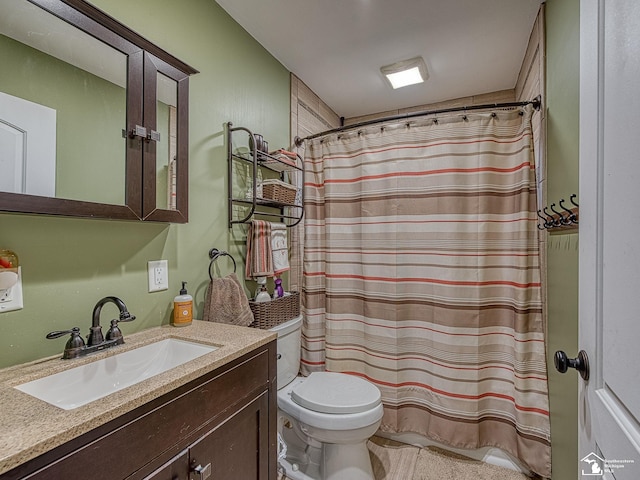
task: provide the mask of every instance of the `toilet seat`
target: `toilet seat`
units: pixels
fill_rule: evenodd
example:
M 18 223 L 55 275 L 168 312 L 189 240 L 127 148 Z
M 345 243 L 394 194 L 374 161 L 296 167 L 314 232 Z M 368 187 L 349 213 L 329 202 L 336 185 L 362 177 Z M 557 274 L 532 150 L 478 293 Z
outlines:
M 305 424 L 319 428 L 324 428 L 339 431 L 343 431 L 361 428 L 375 423 L 382 419 L 384 410 L 381 400 L 372 408 L 365 411 L 354 413 L 337 414 L 333 413 L 322 413 L 302 406 L 293 400 L 291 392 L 306 381 L 311 377 L 297 377 L 295 380 L 277 392 L 277 399 L 278 409 L 295 419 Z
M 353 375 L 330 372 L 314 372 L 309 375 L 305 381 L 295 386 L 291 392 L 291 399 L 297 404 L 312 411 L 329 414 L 349 414 L 367 412 L 381 403 L 381 395 L 379 389 L 369 382 Z

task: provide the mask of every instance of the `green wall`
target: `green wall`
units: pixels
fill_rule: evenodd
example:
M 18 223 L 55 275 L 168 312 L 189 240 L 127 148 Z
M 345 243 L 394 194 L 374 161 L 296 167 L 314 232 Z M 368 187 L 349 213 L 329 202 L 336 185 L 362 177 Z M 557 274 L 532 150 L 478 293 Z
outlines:
M 577 396 L 578 376 L 574 371 L 561 375 L 553 367 L 553 354 L 558 350 L 563 350 L 570 356 L 577 354 L 578 332 L 578 234 L 554 234 L 549 237 L 547 245 L 548 265 L 547 271 L 548 315 L 548 353 L 552 448 L 552 476 L 557 480 L 578 478 L 577 415 L 578 400 Z M 578 194 L 579 168 L 579 0 L 548 0 L 546 6 L 547 113 L 547 188 L 548 204 L 556 203 L 563 198 L 568 200 L 572 193 Z
M 24 306 L 22 310 L 0 314 L 0 368 L 63 352 L 64 339 L 45 340 L 46 332 L 78 326 L 85 335 L 90 325 L 93 306 L 102 297 L 112 294 L 122 298 L 138 319 L 121 327 L 125 335 L 169 322 L 173 297 L 178 294 L 181 279 L 187 281 L 189 292 L 194 296 L 196 316 L 201 316 L 208 276 L 208 250 L 213 247 L 228 250 L 242 263 L 245 232 L 242 227 L 227 228 L 226 189 L 226 162 L 224 124 L 228 120 L 263 134 L 272 147 L 289 145 L 289 73 L 212 0 L 192 0 L 185 2 L 169 0 L 91 0 L 95 5 L 200 71 L 190 79 L 190 219 L 188 224 L 177 225 L 8 214 L 0 214 L 0 247 L 17 251 L 22 266 Z M 167 258 L 169 265 L 169 291 L 147 293 L 147 261 Z M 103 308 L 103 325 L 118 312 L 113 305 Z M 220 260 L 221 274 L 230 266 Z

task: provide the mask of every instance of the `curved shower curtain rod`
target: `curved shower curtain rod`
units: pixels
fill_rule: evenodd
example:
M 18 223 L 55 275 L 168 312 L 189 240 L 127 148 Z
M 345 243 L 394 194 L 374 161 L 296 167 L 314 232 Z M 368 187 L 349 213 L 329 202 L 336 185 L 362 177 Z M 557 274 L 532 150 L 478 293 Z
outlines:
M 297 147 L 301 147 L 304 141 L 313 139 L 330 134 L 374 124 L 398 120 L 402 120 L 415 117 L 422 116 L 460 111 L 466 111 L 486 109 L 515 107 L 528 105 L 532 105 L 535 110 L 541 109 L 541 96 L 539 95 L 532 100 L 528 101 L 500 103 L 477 105 L 458 107 L 453 107 L 444 109 L 416 112 L 406 114 L 383 117 L 378 119 L 374 119 L 350 125 L 343 126 L 328 130 L 302 138 L 296 136 L 294 142 Z

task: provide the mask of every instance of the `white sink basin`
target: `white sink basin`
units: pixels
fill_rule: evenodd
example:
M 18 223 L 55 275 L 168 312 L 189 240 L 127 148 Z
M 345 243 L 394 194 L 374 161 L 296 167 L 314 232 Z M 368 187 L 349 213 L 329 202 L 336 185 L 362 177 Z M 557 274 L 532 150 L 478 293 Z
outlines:
M 217 349 L 218 347 L 174 339 L 167 339 L 109 357 L 36 380 L 16 386 L 15 388 L 60 408 L 67 410 L 76 408 L 181 365 Z

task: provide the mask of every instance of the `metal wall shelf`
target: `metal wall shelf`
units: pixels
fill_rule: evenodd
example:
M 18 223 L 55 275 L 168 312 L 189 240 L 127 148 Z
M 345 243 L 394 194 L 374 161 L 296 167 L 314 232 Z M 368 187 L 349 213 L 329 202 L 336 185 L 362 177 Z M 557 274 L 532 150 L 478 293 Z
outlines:
M 248 223 L 255 215 L 270 218 L 277 218 L 288 227 L 292 227 L 301 222 L 304 214 L 304 190 L 302 189 L 298 203 L 285 203 L 271 199 L 258 197 L 257 190 L 258 173 L 260 169 L 277 173 L 284 182 L 286 172 L 300 172 L 302 176 L 302 184 L 304 184 L 304 167 L 302 158 L 296 154 L 295 162 L 291 159 L 283 160 L 278 156 L 258 150 L 254 135 L 249 129 L 242 127 L 234 127 L 229 121 L 226 125 L 227 129 L 228 189 L 228 209 L 229 229 L 235 224 Z M 251 193 L 250 198 L 242 198 L 234 196 L 233 190 L 234 182 L 234 161 L 251 165 L 251 171 L 249 180 L 251 184 Z M 245 132 L 247 140 L 246 147 L 249 154 L 234 152 L 234 133 Z M 247 207 L 246 213 L 239 218 L 234 218 L 234 205 L 243 205 Z M 285 208 L 290 209 L 285 214 Z M 271 211 L 264 209 L 271 208 Z

